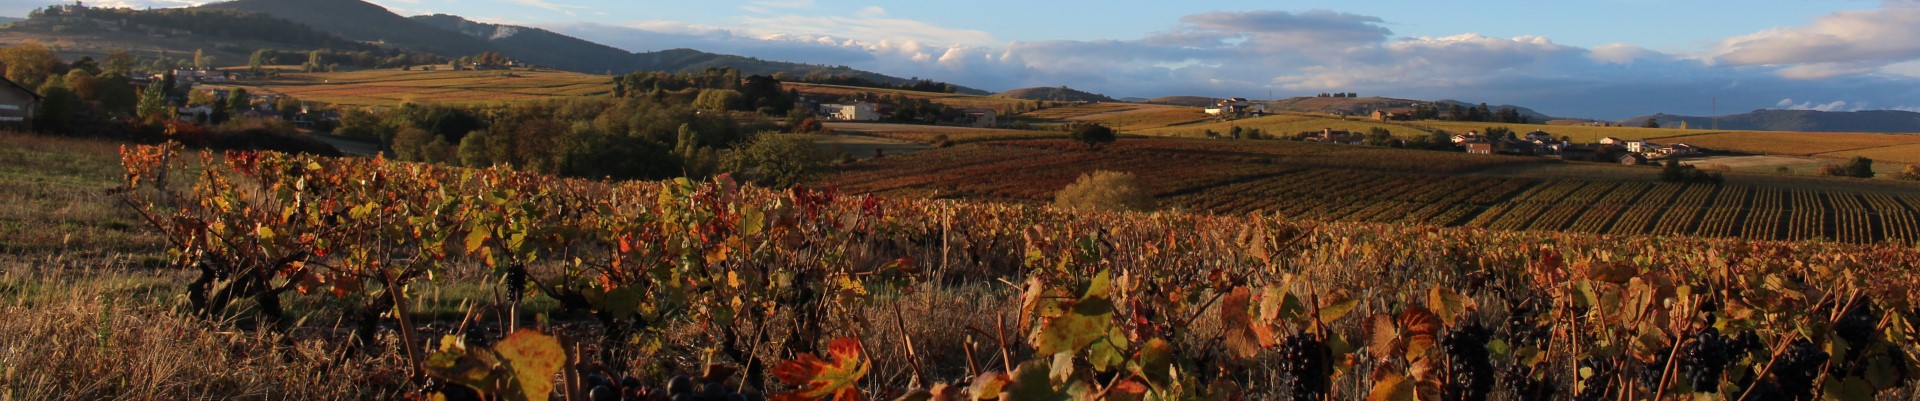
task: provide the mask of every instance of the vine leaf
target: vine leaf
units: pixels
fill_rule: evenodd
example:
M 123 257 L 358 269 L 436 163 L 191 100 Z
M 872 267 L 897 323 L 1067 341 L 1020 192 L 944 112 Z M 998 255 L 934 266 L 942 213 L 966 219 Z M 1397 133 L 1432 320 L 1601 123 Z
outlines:
M 1098 340 L 1108 336 L 1114 310 L 1114 306 L 1109 299 L 1110 271 L 1103 270 L 1095 276 L 1079 299 L 1061 303 L 1058 308 L 1064 312 L 1056 317 L 1043 317 L 1045 323 L 1029 338 L 1040 356 L 1083 349 Z
M 1051 368 L 1046 359 L 1036 359 L 1025 363 L 1017 368 L 1010 383 L 1006 384 L 998 397 L 999 400 L 1014 401 L 1067 401 L 1071 399 L 1070 395 L 1056 389 L 1051 380 L 1050 376 Z
M 1442 322 L 1435 314 L 1422 308 L 1414 307 L 1402 312 L 1397 320 L 1399 331 L 1405 346 L 1407 359 L 1411 360 L 1426 355 L 1436 344 L 1437 337 L 1442 328 Z
M 852 338 L 839 338 L 829 344 L 827 360 L 811 354 L 805 354 L 774 367 L 773 373 L 780 381 L 799 388 L 794 391 L 772 395 L 772 399 L 777 401 L 827 400 L 840 401 L 861 401 L 861 395 L 855 383 L 868 372 L 871 365 L 864 359 L 859 342 Z
M 1274 334 L 1265 324 L 1254 324 L 1249 309 L 1251 302 L 1251 292 L 1245 287 L 1236 287 L 1221 300 L 1220 318 L 1225 328 L 1225 343 L 1228 349 L 1235 357 L 1243 359 L 1250 358 L 1256 355 L 1260 349 L 1274 344 Z
M 1377 381 L 1368 396 L 1367 401 L 1415 401 L 1417 398 L 1414 384 L 1403 376 L 1393 375 Z
M 968 392 L 974 401 L 997 399 L 1003 388 L 1011 382 L 1007 375 L 998 371 L 989 371 L 976 376 L 968 390 Z
M 553 389 L 552 378 L 566 362 L 565 351 L 553 337 L 532 329 L 520 329 L 491 348 L 468 349 L 457 336 L 445 336 L 441 343 L 441 349 L 427 358 L 426 367 L 430 375 L 483 392 L 494 394 L 509 400 L 547 400 Z
M 1473 300 L 1451 289 L 1436 285 L 1429 293 L 1428 308 L 1449 326 L 1457 324 L 1460 318 L 1470 311 L 1477 308 Z
M 546 400 L 553 389 L 553 378 L 567 360 L 564 349 L 555 338 L 532 329 L 520 329 L 507 337 L 493 347 L 506 360 L 521 391 L 528 400 Z
M 1365 331 L 1369 355 L 1376 359 L 1384 360 L 1400 353 L 1406 347 L 1405 340 L 1401 337 L 1396 321 L 1393 316 L 1383 313 L 1378 313 L 1369 317 L 1363 327 Z

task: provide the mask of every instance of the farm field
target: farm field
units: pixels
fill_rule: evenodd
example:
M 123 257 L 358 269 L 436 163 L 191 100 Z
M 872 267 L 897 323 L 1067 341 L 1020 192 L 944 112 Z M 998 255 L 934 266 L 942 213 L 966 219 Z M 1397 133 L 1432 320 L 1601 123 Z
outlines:
M 1066 141 L 999 141 L 974 144 L 852 165 L 825 182 L 854 193 L 1046 203 L 1054 192 L 1093 170 L 1131 171 L 1165 208 L 1234 215 L 1259 211 L 1308 220 L 1407 223 L 1528 231 L 1572 231 L 1598 234 L 1714 236 L 1769 240 L 1826 240 L 1853 243 L 1920 241 L 1907 222 L 1919 218 L 1920 189 L 1907 185 L 1736 173 L 1725 186 L 1656 184 L 1656 169 L 1561 163 L 1521 157 L 1475 157 L 1465 154 L 1272 141 L 1127 139 L 1092 152 Z M 1779 202 L 1757 203 L 1752 199 L 1775 199 Z
M 1325 129 L 1343 130 L 1364 133 L 1373 128 L 1386 128 L 1396 136 L 1406 138 L 1426 134 L 1425 130 L 1393 124 L 1379 122 L 1357 117 L 1343 119 L 1329 116 L 1301 113 L 1281 113 L 1263 117 L 1240 119 L 1239 120 L 1146 129 L 1127 132 L 1145 135 L 1156 136 L 1199 138 L 1205 137 L 1204 131 L 1209 130 L 1225 135 L 1234 127 L 1245 129 L 1259 129 L 1265 135 L 1272 136 L 1293 135 L 1301 132 L 1318 131 Z
M 453 104 L 479 104 L 602 95 L 612 93 L 612 83 L 606 76 L 554 71 L 422 71 L 366 70 L 351 72 L 325 73 L 288 73 L 271 80 L 245 82 L 237 85 L 257 94 L 271 93 L 288 95 L 300 100 L 348 106 L 391 106 L 406 102 Z M 215 89 L 229 86 L 209 85 Z

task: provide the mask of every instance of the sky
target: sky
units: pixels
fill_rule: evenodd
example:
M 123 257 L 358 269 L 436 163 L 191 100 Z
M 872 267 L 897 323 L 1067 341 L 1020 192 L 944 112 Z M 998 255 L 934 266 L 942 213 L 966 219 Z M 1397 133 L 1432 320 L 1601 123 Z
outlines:
M 990 90 L 1063 85 L 1117 97 L 1201 96 L 1269 98 L 1344 92 L 1393 97 L 1522 105 L 1553 116 L 1617 119 L 1656 113 L 1705 115 L 1728 114 L 1767 108 L 1837 110 L 1920 109 L 1920 0 L 1599 0 L 1558 2 L 1490 0 L 1466 2 L 1383 0 L 1361 2 L 1220 0 L 1205 2 L 1113 0 L 959 1 L 756 0 L 740 1 L 518 0 L 371 0 L 402 15 L 450 13 L 481 21 L 539 27 L 633 51 L 685 48 L 778 60 L 846 66 L 898 76 L 927 78 Z M 93 6 L 165 7 L 205 3 L 198 0 L 106 0 Z M 19 16 L 48 3 L 41 0 L 0 0 L 0 16 Z

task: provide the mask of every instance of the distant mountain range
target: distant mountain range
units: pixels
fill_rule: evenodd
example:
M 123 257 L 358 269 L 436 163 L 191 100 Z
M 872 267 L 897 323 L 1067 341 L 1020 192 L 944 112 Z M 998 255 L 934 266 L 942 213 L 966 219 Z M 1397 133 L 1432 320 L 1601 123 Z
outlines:
M 1717 128 L 1725 130 L 1753 130 L 1776 131 L 1906 133 L 1920 132 L 1920 113 L 1891 110 L 1836 112 L 1828 112 L 1809 110 L 1772 110 L 1763 109 L 1745 113 L 1717 117 Z M 1641 126 L 1649 119 L 1654 119 L 1663 127 L 1678 127 L 1684 121 L 1690 129 L 1709 129 L 1716 126 L 1716 118 L 1659 114 L 1623 119 L 1620 124 L 1626 126 Z
M 1038 87 L 1015 89 L 999 93 L 994 96 L 1028 100 L 1040 100 L 1074 102 L 1084 101 L 1089 102 L 1115 102 L 1116 100 L 1107 96 L 1061 86 L 1059 87 Z

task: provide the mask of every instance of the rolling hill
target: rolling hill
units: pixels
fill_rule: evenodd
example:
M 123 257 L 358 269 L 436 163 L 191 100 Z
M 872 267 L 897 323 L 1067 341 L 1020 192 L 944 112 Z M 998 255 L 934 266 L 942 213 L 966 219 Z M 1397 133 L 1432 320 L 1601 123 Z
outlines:
M 451 56 L 473 55 L 497 49 L 484 40 L 423 24 L 395 14 L 380 6 L 357 0 L 237 0 L 203 5 L 197 8 L 237 10 L 262 13 L 312 27 L 354 40 L 381 43 L 386 45 Z
M 1195 107 L 1208 107 L 1216 104 L 1216 98 L 1196 96 L 1169 96 L 1165 97 L 1160 97 L 1146 100 L 1144 103 L 1160 104 Z
M 1081 101 L 1092 102 L 1115 102 L 1116 100 L 1104 95 L 1077 90 L 1063 86 L 1058 87 L 1035 87 L 1010 90 L 996 94 L 996 96 L 1028 100 L 1041 100 L 1075 102 Z
M 1746 113 L 1722 116 L 1717 119 L 1717 129 L 1734 130 L 1820 132 L 1850 132 L 1907 133 L 1920 132 L 1920 113 L 1892 110 L 1840 112 L 1828 112 L 1809 110 L 1771 110 L 1763 109 Z M 1715 118 L 1661 114 L 1626 119 L 1620 122 L 1622 125 L 1635 127 L 1643 125 L 1647 119 L 1654 119 L 1664 127 L 1677 127 L 1684 121 L 1690 128 L 1703 129 L 1716 126 Z
M 769 75 L 783 72 L 795 75 L 824 74 L 851 76 L 885 84 L 909 83 L 907 79 L 840 66 L 811 65 L 705 52 L 693 49 L 674 49 L 642 53 L 635 53 L 543 29 L 472 21 L 459 16 L 443 14 L 403 17 L 377 5 L 358 0 L 236 0 L 199 7 L 250 11 L 268 14 L 318 28 L 350 39 L 379 42 L 390 46 L 417 49 L 451 57 L 470 55 L 491 51 L 536 65 L 577 72 L 595 73 L 641 71 L 686 72 L 725 67 L 733 68 L 747 74 Z

